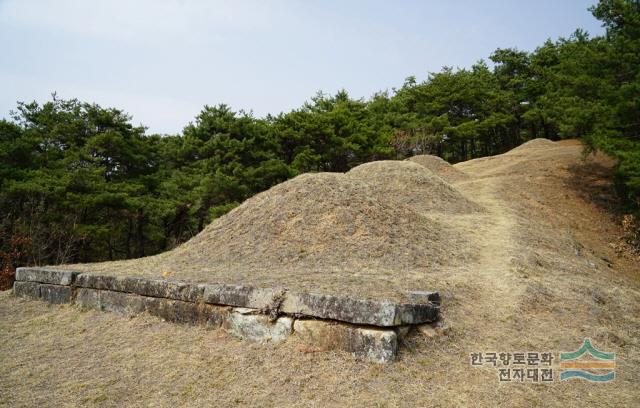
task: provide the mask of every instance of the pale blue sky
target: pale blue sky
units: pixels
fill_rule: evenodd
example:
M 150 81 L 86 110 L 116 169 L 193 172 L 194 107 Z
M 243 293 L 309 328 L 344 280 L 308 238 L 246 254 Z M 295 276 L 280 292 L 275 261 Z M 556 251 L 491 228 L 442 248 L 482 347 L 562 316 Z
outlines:
M 289 1 L 107 0 L 103 1 L 41 0 L 0 0 L 0 39 L 2 46 L 0 65 L 0 117 L 7 117 L 18 101 L 45 101 L 54 90 L 63 98 L 76 98 L 123 109 L 133 116 L 134 123 L 148 126 L 150 132 L 177 133 L 207 104 L 227 103 L 235 109 L 253 110 L 256 116 L 295 109 L 319 90 L 332 92 L 345 87 L 354 97 L 368 97 L 377 91 L 401 86 L 407 76 L 414 75 L 420 80 L 445 65 L 467 67 L 499 47 L 514 47 L 530 51 L 548 39 L 570 35 L 578 26 L 594 34 L 603 33 L 600 25 L 586 9 L 597 0 L 547 0 L 525 1 L 488 0 L 428 1 Z

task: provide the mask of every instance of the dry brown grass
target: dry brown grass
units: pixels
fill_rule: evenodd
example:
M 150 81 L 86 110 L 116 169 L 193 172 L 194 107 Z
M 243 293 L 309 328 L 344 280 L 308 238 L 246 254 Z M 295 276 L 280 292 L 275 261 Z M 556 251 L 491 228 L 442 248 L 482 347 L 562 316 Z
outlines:
M 421 165 L 446 181 L 450 183 L 456 183 L 456 182 L 468 180 L 471 176 L 456 168 L 438 156 L 428 155 L 417 155 L 407 159 L 407 160 Z
M 396 205 L 406 206 L 423 214 L 442 219 L 446 222 L 451 215 L 473 213 L 483 211 L 479 205 L 466 198 L 455 188 L 425 166 L 411 161 L 377 161 L 358 166 L 346 173 L 347 177 L 370 184 L 373 196 L 392 201 Z M 449 165 L 452 170 L 458 173 L 463 173 Z M 423 158 L 435 156 L 415 156 Z
M 411 278 L 444 294 L 442 313 L 451 330 L 447 336 L 431 339 L 410 336 L 398 362 L 384 366 L 357 361 L 342 353 L 312 353 L 293 338 L 280 345 L 256 345 L 231 339 L 219 331 L 172 325 L 144 315 L 131 319 L 98 312 L 80 312 L 74 307 L 48 306 L 38 302 L 18 300 L 5 293 L 0 301 L 0 403 L 9 406 L 141 405 L 168 406 L 437 406 L 522 407 L 640 407 L 640 269 L 635 259 L 617 253 L 614 245 L 622 232 L 603 203 L 613 202 L 609 172 L 594 173 L 593 168 L 610 169 L 611 163 L 601 155 L 581 160 L 581 146 L 575 142 L 553 143 L 546 141 L 529 144 L 509 154 L 462 163 L 453 167 L 473 176 L 454 185 L 461 195 L 484 210 L 431 219 L 427 214 L 424 226 L 463 231 L 469 259 L 446 266 L 433 265 Z M 588 336 L 598 349 L 617 353 L 617 379 L 611 384 L 593 384 L 582 381 L 558 382 L 546 385 L 524 384 L 498 384 L 495 371 L 469 367 L 469 353 L 480 351 L 572 351 Z M 387 280 L 398 289 L 409 274 L 404 268 L 388 268 Z M 427 253 L 429 244 L 442 238 L 439 234 L 423 245 Z M 325 189 L 328 201 L 340 199 Z M 279 208 L 292 208 L 282 201 Z

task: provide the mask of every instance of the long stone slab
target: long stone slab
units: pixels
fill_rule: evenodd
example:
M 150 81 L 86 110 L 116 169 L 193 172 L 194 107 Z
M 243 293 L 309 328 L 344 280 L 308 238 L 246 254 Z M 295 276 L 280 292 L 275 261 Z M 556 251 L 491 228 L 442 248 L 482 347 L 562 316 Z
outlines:
M 171 322 L 197 324 L 225 328 L 231 335 L 254 341 L 281 341 L 295 333 L 304 342 L 320 350 L 343 350 L 370 361 L 386 363 L 396 360 L 399 340 L 413 325 L 437 319 L 439 299 L 436 292 L 420 292 L 415 294 L 415 303 L 398 303 L 319 294 L 289 292 L 284 289 L 258 288 L 240 285 L 209 285 L 133 277 L 115 277 L 87 274 L 60 274 L 55 271 L 22 272 L 20 278 L 34 281 L 18 280 L 14 283 L 14 293 L 18 296 L 43 300 L 52 303 L 71 303 L 90 308 L 130 315 L 146 312 Z M 73 282 L 69 285 L 48 284 L 40 281 Z
M 356 324 L 386 327 L 421 324 L 436 321 L 438 317 L 440 298 L 437 292 L 409 292 L 410 303 L 385 300 L 360 299 L 347 296 L 311 293 L 301 293 L 289 291 L 283 288 L 262 288 L 245 285 L 217 284 L 201 284 L 161 279 L 153 279 L 136 276 L 124 277 L 56 270 L 45 268 L 20 268 L 19 280 L 45 283 L 56 282 L 65 282 L 77 288 L 87 288 L 134 294 L 143 296 L 176 300 L 195 303 L 201 301 L 208 304 L 258 309 L 272 318 L 285 314 L 301 317 L 309 317 L 333 320 Z
M 228 308 L 210 305 L 200 302 L 196 303 L 163 298 L 142 296 L 130 293 L 84 288 L 77 288 L 75 303 L 79 306 L 129 315 L 133 315 L 145 312 L 171 322 L 178 323 L 197 324 L 218 327 L 224 323 L 228 314 Z
M 202 299 L 204 291 L 204 285 L 190 283 L 178 281 L 172 281 L 161 279 L 152 279 L 140 277 L 122 277 L 92 274 L 83 273 L 76 276 L 75 286 L 80 287 L 129 293 L 145 296 L 178 300 L 189 302 L 195 302 Z
M 437 320 L 439 308 L 435 303 L 396 303 L 389 301 L 384 301 L 349 298 L 351 297 L 309 293 L 296 293 L 288 292 L 281 306 L 281 311 L 288 314 L 301 315 L 341 321 L 356 324 L 362 324 L 386 327 L 429 322 Z
M 16 281 L 24 281 L 37 282 L 49 284 L 68 286 L 72 284 L 79 273 L 74 271 L 53 269 L 51 268 L 41 268 L 21 267 L 16 269 Z

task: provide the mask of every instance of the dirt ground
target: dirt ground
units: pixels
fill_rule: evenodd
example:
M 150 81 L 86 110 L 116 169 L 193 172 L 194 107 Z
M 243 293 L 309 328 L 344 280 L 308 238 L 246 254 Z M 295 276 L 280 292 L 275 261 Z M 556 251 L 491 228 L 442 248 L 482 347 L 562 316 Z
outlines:
M 431 339 L 415 334 L 406 339 L 398 362 L 388 365 L 361 362 L 344 353 L 315 352 L 292 337 L 284 343 L 260 345 L 235 340 L 220 330 L 175 325 L 144 315 L 132 318 L 92 311 L 82 311 L 74 306 L 53 306 L 14 298 L 9 292 L 0 293 L 0 406 L 287 406 L 580 407 L 640 407 L 640 261 L 617 251 L 621 231 L 615 215 L 616 204 L 611 185 L 611 162 L 602 156 L 581 158 L 582 147 L 575 140 L 556 143 L 537 139 L 504 155 L 461 163 L 454 167 L 467 175 L 450 184 L 464 197 L 483 209 L 431 220 L 443 230 L 465 231 L 461 252 L 469 254 L 465 261 L 423 269 L 389 269 L 387 278 L 391 283 L 409 277 L 443 294 L 443 318 L 450 328 L 447 335 Z M 616 379 L 610 383 L 597 384 L 577 379 L 543 384 L 521 383 L 499 383 L 495 368 L 470 366 L 470 353 L 481 352 L 553 351 L 575 351 L 586 337 L 598 350 L 616 353 Z

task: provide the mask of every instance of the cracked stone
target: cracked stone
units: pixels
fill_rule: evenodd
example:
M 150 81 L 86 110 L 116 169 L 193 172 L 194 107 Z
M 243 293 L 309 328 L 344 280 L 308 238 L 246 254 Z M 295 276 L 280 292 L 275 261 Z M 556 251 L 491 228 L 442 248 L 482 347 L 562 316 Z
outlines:
M 245 309 L 238 311 L 234 309 L 229 315 L 224 327 L 231 334 L 242 339 L 258 342 L 279 342 L 284 340 L 292 333 L 293 325 L 293 319 L 289 317 L 281 317 L 273 321 L 267 316 L 259 314 L 248 314 Z
M 316 320 L 296 320 L 294 324 L 294 332 L 303 342 L 323 350 L 342 350 L 352 353 L 357 357 L 380 363 L 388 363 L 393 361 L 397 358 L 398 338 L 394 330 L 364 328 L 341 323 Z

